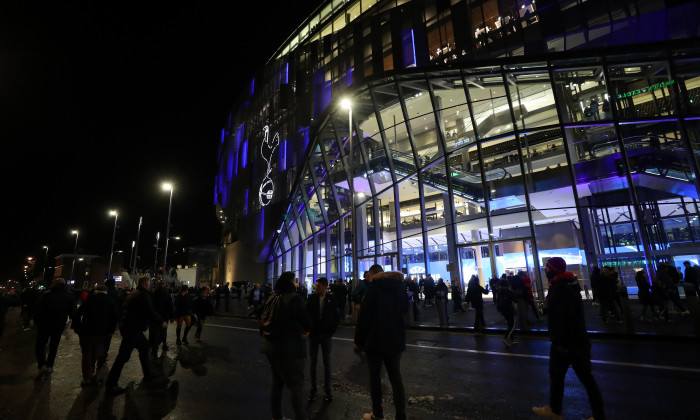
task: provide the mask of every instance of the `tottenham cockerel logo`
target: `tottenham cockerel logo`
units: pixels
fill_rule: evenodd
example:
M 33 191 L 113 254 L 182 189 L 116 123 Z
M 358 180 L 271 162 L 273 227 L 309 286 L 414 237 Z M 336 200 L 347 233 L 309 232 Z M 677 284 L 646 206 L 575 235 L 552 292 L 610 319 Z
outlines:
M 264 177 L 259 189 L 259 198 L 261 206 L 266 206 L 271 202 L 274 191 L 274 185 L 269 176 L 272 170 L 272 165 L 273 155 L 279 144 L 279 133 L 275 133 L 273 138 L 270 142 L 269 135 L 269 126 L 266 125 L 263 129 L 264 137 L 261 147 L 261 154 L 267 165 L 265 177 Z

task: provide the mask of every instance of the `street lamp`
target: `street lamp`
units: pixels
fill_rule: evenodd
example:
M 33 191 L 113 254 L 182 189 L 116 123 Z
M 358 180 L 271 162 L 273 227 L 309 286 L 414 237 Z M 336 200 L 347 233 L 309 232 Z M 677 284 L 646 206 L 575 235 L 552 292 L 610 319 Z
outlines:
M 167 256 L 169 240 L 170 239 L 169 234 L 171 216 L 173 193 L 173 188 L 172 184 L 168 183 L 162 183 L 162 189 L 167 191 L 168 190 L 170 191 L 170 195 L 168 215 L 166 230 L 165 237 L 164 262 L 163 266 L 164 274 L 167 269 Z
M 137 237 L 135 242 L 135 246 L 133 252 L 134 256 L 133 254 L 132 272 L 135 277 L 136 271 L 136 265 L 138 257 L 138 248 L 139 242 L 142 223 L 142 217 L 140 217 L 139 220 L 139 224 L 137 232 Z
M 348 130 L 349 152 L 350 156 L 349 161 L 349 183 L 351 212 L 351 246 L 352 268 L 353 283 L 357 284 L 358 279 L 357 270 L 356 234 L 356 223 L 358 219 L 356 216 L 354 200 L 355 191 L 354 188 L 354 166 L 353 143 L 352 138 L 353 134 L 352 113 L 352 102 L 347 98 L 341 99 L 341 106 L 348 110 Z
M 153 269 L 154 275 L 155 275 L 157 268 L 157 263 L 158 247 L 160 236 L 160 232 L 157 232 L 156 237 L 156 241 L 154 247 L 155 247 L 154 258 L 154 267 L 153 265 L 154 271 Z
M 111 243 L 109 260 L 109 264 L 107 276 L 107 279 L 111 279 L 113 277 L 112 274 L 112 267 L 113 251 L 116 233 L 118 214 L 119 213 L 115 210 L 110 210 L 109 213 L 110 216 L 114 216 L 114 222 L 113 233 Z
M 49 247 L 47 246 L 42 246 L 43 249 L 45 249 L 45 257 L 43 265 L 42 276 L 42 283 L 45 279 L 45 275 L 46 265 L 48 257 L 48 253 Z
M 73 276 L 75 264 L 75 259 L 77 252 L 77 246 L 79 234 L 79 230 L 73 230 L 71 234 L 75 235 L 75 239 L 74 252 L 72 258 L 72 265 L 70 275 L 70 279 L 73 280 Z

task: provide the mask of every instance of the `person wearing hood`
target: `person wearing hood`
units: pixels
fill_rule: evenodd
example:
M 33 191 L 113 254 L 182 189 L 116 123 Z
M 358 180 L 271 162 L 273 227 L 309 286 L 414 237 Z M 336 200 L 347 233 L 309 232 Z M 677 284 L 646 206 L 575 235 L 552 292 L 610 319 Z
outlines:
M 362 350 L 366 353 L 369 372 L 369 385 L 372 403 L 372 411 L 363 415 L 364 420 L 384 418 L 382 404 L 381 367 L 385 366 L 392 388 L 393 397 L 397 420 L 406 420 L 406 404 L 405 393 L 400 370 L 401 353 L 405 350 L 405 327 L 404 322 L 405 316 L 408 311 L 408 302 L 406 288 L 402 286 L 403 273 L 397 272 L 384 272 L 380 265 L 376 264 L 369 269 L 367 289 L 361 305 L 354 337 L 354 348 L 356 352 Z
M 76 308 L 75 300 L 74 296 L 67 287 L 64 279 L 60 277 L 55 279 L 51 288 L 40 295 L 34 310 L 34 320 L 37 327 L 37 331 L 35 351 L 40 376 L 45 372 L 52 373 L 55 359 L 62 334 L 65 328 L 68 318 L 73 316 Z M 46 345 L 49 344 L 48 358 L 46 354 Z
M 580 286 L 576 277 L 573 273 L 566 271 L 566 261 L 558 256 L 548 260 L 545 267 L 545 273 L 550 283 L 549 293 L 547 298 L 548 312 L 548 328 L 551 342 L 549 364 L 550 392 L 550 404 L 543 407 L 533 407 L 532 411 L 540 417 L 551 419 L 562 419 L 562 402 L 564 393 L 565 377 L 569 367 L 572 366 L 577 376 L 586 389 L 593 414 L 589 419 L 604 420 L 605 416 L 601 392 L 591 372 L 591 345 L 586 328 Z

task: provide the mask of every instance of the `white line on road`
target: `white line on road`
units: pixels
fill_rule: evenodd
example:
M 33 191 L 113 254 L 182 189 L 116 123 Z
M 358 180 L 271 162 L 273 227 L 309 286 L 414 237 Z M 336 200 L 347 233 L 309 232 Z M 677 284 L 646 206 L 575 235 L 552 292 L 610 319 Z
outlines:
M 415 344 L 406 344 L 407 347 L 411 347 L 429 349 L 466 353 L 512 357 L 535 359 L 541 359 L 545 360 L 549 359 L 549 355 L 537 355 L 516 353 L 512 353 L 478 350 L 458 348 L 419 345 Z M 590 360 L 594 364 L 609 365 L 629 367 L 676 371 L 692 373 L 700 373 L 700 369 L 694 368 L 680 367 L 664 365 L 643 364 L 635 363 L 600 360 Z M 258 332 L 259 330 L 255 328 L 238 327 L 207 323 L 206 325 L 210 326 L 247 331 L 251 331 Z M 353 339 L 338 337 L 333 337 L 334 340 L 340 341 L 353 342 Z

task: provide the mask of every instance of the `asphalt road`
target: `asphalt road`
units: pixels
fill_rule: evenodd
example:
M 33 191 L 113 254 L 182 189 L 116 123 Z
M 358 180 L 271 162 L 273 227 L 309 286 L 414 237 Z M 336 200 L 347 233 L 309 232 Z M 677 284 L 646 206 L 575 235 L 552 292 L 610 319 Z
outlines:
M 119 385 L 128 387 L 128 393 L 113 398 L 104 396 L 103 388 L 80 388 L 80 351 L 76 335 L 68 329 L 61 343 L 54 373 L 43 380 L 35 380 L 36 369 L 33 351 L 34 330 L 23 332 L 15 325 L 15 315 L 9 313 L 5 335 L 0 342 L 0 419 L 270 419 L 267 392 L 269 377 L 267 362 L 259 352 L 259 337 L 255 320 L 216 317 L 204 328 L 203 343 L 179 347 L 174 346 L 174 324 L 169 329 L 170 352 L 154 366 L 164 373 L 164 379 L 153 385 L 142 384 L 137 355 L 133 354 L 122 375 Z M 498 334 L 475 337 L 469 334 L 441 331 L 408 331 L 407 350 L 402 358 L 402 371 L 408 399 L 409 419 L 535 419 L 529 408 L 548 403 L 548 382 L 547 373 L 549 342 L 537 337 L 520 337 L 520 343 L 508 350 Z M 609 419 L 700 419 L 700 404 L 697 398 L 700 387 L 700 344 L 604 340 L 593 343 L 594 374 L 602 390 Z M 307 405 L 310 419 L 358 419 L 371 408 L 367 385 L 367 375 L 362 356 L 352 351 L 353 328 L 342 327 L 333 341 L 333 380 L 334 402 L 325 402 L 321 399 Z M 567 376 L 564 409 L 564 419 L 587 418 L 591 413 L 584 389 L 571 370 Z M 390 386 L 385 377 L 385 414 L 393 418 Z M 120 337 L 115 337 L 109 361 L 116 355 Z M 291 417 L 291 411 L 285 400 L 284 411 Z M 104 369 L 98 373 L 105 377 L 108 371 Z M 319 360 L 319 382 L 322 370 Z

